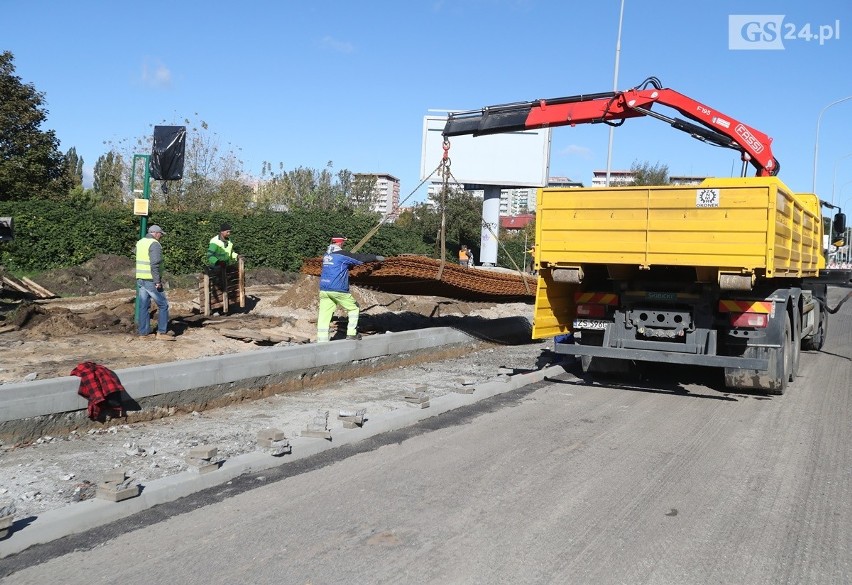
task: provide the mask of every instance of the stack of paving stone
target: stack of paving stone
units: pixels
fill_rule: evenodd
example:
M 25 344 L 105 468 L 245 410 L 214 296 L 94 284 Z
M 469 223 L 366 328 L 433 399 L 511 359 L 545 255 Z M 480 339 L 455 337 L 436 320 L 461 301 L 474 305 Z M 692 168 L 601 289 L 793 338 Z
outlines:
M 362 427 L 365 419 L 366 412 L 366 408 L 356 410 L 352 409 L 342 410 L 339 412 L 338 419 L 343 421 L 344 428 L 351 428 Z
M 426 386 L 421 385 L 416 387 L 413 391 L 406 392 L 403 397 L 405 401 L 420 408 L 426 408 L 430 407 L 430 401 L 428 393 L 426 391 Z
M 115 470 L 106 474 L 103 481 L 97 485 L 96 496 L 97 498 L 115 502 L 138 496 L 140 492 L 140 487 L 137 481 L 131 478 L 128 478 L 126 472 L 122 470 Z
M 257 439 L 257 443 L 260 448 L 268 450 L 274 456 L 279 456 L 291 453 L 292 448 L 283 431 L 276 429 L 269 428 L 258 431 Z
M 187 462 L 192 470 L 200 474 L 210 472 L 218 469 L 224 459 L 218 456 L 218 450 L 216 447 L 202 446 L 193 447 L 190 451 L 187 457 Z
M 536 277 L 522 273 L 502 272 L 487 269 L 462 267 L 453 262 L 444 262 L 423 256 L 407 255 L 386 258 L 383 263 L 373 262 L 353 267 L 350 271 L 350 283 L 389 293 L 408 295 L 428 295 L 472 301 L 526 301 L 535 296 L 537 282 Z M 322 267 L 322 257 L 305 259 L 301 269 L 302 273 L 319 277 Z

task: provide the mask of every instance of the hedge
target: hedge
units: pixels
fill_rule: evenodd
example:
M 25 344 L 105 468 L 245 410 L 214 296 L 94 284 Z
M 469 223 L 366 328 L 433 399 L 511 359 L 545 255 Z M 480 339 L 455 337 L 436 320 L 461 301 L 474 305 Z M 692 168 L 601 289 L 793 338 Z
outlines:
M 304 258 L 319 256 L 325 251 L 332 233 L 341 232 L 350 239 L 350 246 L 357 242 L 377 224 L 378 216 L 327 212 L 271 213 L 234 217 L 221 214 L 184 213 L 160 211 L 148 218 L 148 225 L 159 224 L 166 233 L 162 240 L 166 271 L 175 274 L 190 274 L 203 269 L 208 241 L 218 233 L 221 222 L 231 223 L 235 250 L 246 257 L 247 268 L 269 267 L 287 271 L 298 271 Z M 125 210 L 90 209 L 67 203 L 31 200 L 3 203 L 1 215 L 14 217 L 15 241 L 0 244 L 0 262 L 9 271 L 23 273 L 35 273 L 46 270 L 79 265 L 99 254 L 112 254 L 133 258 L 141 220 Z M 360 251 L 388 256 L 409 253 L 430 255 L 432 248 L 418 235 L 386 223 Z

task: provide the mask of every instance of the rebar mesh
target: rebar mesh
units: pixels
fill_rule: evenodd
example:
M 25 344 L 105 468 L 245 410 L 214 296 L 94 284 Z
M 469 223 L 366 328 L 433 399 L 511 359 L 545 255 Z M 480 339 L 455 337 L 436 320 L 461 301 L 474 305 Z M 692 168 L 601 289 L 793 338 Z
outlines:
M 386 258 L 384 262 L 365 263 L 350 270 L 350 283 L 360 286 L 393 294 L 438 296 L 470 301 L 500 301 L 504 302 L 529 301 L 535 294 L 536 280 L 533 276 L 489 270 L 485 268 L 466 268 L 450 262 L 445 263 L 441 272 L 441 261 L 423 256 L 405 255 Z M 309 275 L 320 276 L 323 258 L 317 257 L 304 260 L 301 272 Z

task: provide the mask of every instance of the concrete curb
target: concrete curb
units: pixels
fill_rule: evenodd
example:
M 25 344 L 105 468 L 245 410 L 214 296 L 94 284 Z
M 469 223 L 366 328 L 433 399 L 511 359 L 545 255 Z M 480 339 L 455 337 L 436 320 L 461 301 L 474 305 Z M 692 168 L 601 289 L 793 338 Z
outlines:
M 361 428 L 333 430 L 332 440 L 298 437 L 290 439 L 293 453 L 279 457 L 263 452 L 247 453 L 225 461 L 218 470 L 200 475 L 193 470 L 145 483 L 141 495 L 117 503 L 99 499 L 89 500 L 46 512 L 24 527 L 17 529 L 13 526 L 9 536 L 0 543 L 0 559 L 18 553 L 34 545 L 47 543 L 71 535 L 111 523 L 157 505 L 173 501 L 208 488 L 224 484 L 239 476 L 258 472 L 291 463 L 343 445 L 352 444 L 377 435 L 402 428 L 449 411 L 565 373 L 564 366 L 552 366 L 539 370 L 509 377 L 505 380 L 487 382 L 477 386 L 471 394 L 453 394 L 432 398 L 428 409 L 415 408 L 395 410 L 381 415 L 370 416 Z

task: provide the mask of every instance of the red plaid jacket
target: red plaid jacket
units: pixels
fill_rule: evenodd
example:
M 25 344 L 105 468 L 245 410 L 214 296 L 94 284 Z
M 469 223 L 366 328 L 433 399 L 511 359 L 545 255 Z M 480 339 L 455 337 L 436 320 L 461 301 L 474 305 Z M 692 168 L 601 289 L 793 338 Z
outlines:
M 123 409 L 121 405 L 121 392 L 125 390 L 118 377 L 112 370 L 93 362 L 83 362 L 73 369 L 70 375 L 82 378 L 77 393 L 88 400 L 88 416 L 94 420 L 98 419 L 102 411 L 105 407 L 114 411 L 117 410 L 119 416 L 123 416 Z

